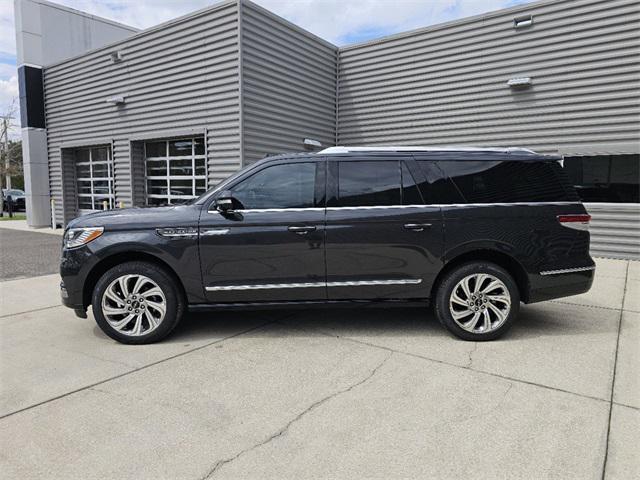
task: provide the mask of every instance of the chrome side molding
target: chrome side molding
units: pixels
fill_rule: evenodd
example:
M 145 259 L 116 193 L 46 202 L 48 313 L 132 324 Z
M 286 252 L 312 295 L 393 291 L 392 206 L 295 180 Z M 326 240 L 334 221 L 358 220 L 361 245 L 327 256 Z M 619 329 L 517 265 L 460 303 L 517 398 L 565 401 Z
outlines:
M 553 270 L 545 271 L 541 271 L 540 274 L 545 276 L 547 275 L 551 275 L 564 274 L 585 271 L 591 271 L 596 269 L 595 265 L 593 266 L 581 267 L 565 269 Z
M 389 280 L 348 281 L 336 282 L 313 282 L 291 283 L 267 284 L 243 285 L 207 286 L 205 291 L 225 291 L 248 290 L 282 289 L 299 288 L 341 287 L 373 286 L 390 285 L 401 285 L 420 284 L 423 279 L 391 279 Z

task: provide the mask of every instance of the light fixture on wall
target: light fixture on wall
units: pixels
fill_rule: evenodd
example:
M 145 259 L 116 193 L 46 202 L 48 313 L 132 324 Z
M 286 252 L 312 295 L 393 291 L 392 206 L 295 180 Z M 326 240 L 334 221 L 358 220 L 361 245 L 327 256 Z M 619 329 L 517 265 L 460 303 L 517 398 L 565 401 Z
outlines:
M 123 58 L 122 53 L 121 51 L 115 51 L 110 53 L 110 58 L 111 62 L 116 63 L 117 63 L 121 62 Z
M 113 96 L 106 99 L 106 102 L 115 105 L 121 105 L 125 104 L 125 97 L 123 96 Z
M 532 84 L 532 81 L 530 77 L 516 77 L 509 79 L 507 83 L 510 88 L 514 89 L 523 89 L 530 88 Z
M 529 27 L 533 25 L 533 16 L 529 14 L 530 15 L 526 15 L 514 18 L 514 28 L 516 29 L 520 29 Z
M 313 139 L 305 138 L 303 141 L 303 145 L 308 149 L 320 148 L 322 147 L 322 143 L 320 141 Z

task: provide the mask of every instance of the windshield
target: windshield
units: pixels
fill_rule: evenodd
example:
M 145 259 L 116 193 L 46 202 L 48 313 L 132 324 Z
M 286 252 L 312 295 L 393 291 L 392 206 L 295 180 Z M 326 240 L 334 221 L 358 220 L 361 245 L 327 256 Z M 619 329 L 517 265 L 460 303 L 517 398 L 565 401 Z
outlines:
M 4 193 L 5 195 L 18 196 L 24 196 L 24 192 L 20 190 L 14 189 L 10 189 L 12 190 L 5 190 Z

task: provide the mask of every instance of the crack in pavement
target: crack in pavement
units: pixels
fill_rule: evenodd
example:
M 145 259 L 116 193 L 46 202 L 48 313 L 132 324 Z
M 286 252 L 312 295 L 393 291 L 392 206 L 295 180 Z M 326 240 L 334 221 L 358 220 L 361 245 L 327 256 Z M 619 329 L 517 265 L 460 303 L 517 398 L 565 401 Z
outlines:
M 289 325 L 291 328 L 295 328 L 304 331 L 311 332 L 333 338 L 339 338 L 340 340 L 350 342 L 407 356 L 464 370 L 475 373 L 522 384 L 529 385 L 592 400 L 609 403 L 609 401 L 605 399 L 564 389 L 509 376 L 472 367 L 440 359 L 430 357 L 406 351 L 399 350 L 386 346 L 377 344 L 351 337 L 345 336 L 337 336 L 333 333 L 327 332 L 317 328 L 304 328 L 299 326 Z
M 217 473 L 222 467 L 234 461 L 243 455 L 259 448 L 286 434 L 289 429 L 292 425 L 300 420 L 306 415 L 336 397 L 349 392 L 365 383 L 375 376 L 378 371 L 386 364 L 389 359 L 393 356 L 394 352 L 389 352 L 385 359 L 380 362 L 366 377 L 346 388 L 333 393 L 315 402 L 308 407 L 291 420 L 284 426 L 275 433 L 271 435 L 266 439 L 256 444 L 241 451 L 232 457 L 224 459 L 218 460 L 205 476 L 202 477 L 202 480 L 207 480 Z
M 473 361 L 473 354 L 476 352 L 479 345 L 479 342 L 474 342 L 474 343 L 473 347 L 469 350 L 468 355 L 468 361 L 466 367 L 471 369 Z

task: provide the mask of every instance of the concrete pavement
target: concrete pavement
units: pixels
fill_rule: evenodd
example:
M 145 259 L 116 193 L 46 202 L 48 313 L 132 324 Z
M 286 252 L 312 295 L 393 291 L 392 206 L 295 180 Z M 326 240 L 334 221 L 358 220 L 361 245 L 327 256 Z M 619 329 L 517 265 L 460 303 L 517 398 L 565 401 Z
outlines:
M 58 303 L 57 275 L 1 282 L 0 465 L 4 478 L 188 478 L 447 478 L 637 478 L 640 473 L 637 445 L 640 438 L 640 387 L 638 380 L 640 333 L 640 269 L 635 262 L 599 260 L 593 291 L 559 301 L 523 306 L 520 320 L 501 341 L 477 344 L 459 341 L 448 335 L 432 317 L 417 309 L 378 309 L 215 313 L 188 316 L 172 337 L 156 346 L 124 346 L 111 341 L 89 320 L 79 319 Z M 7 292 L 34 292 L 38 295 L 21 294 L 8 300 Z

